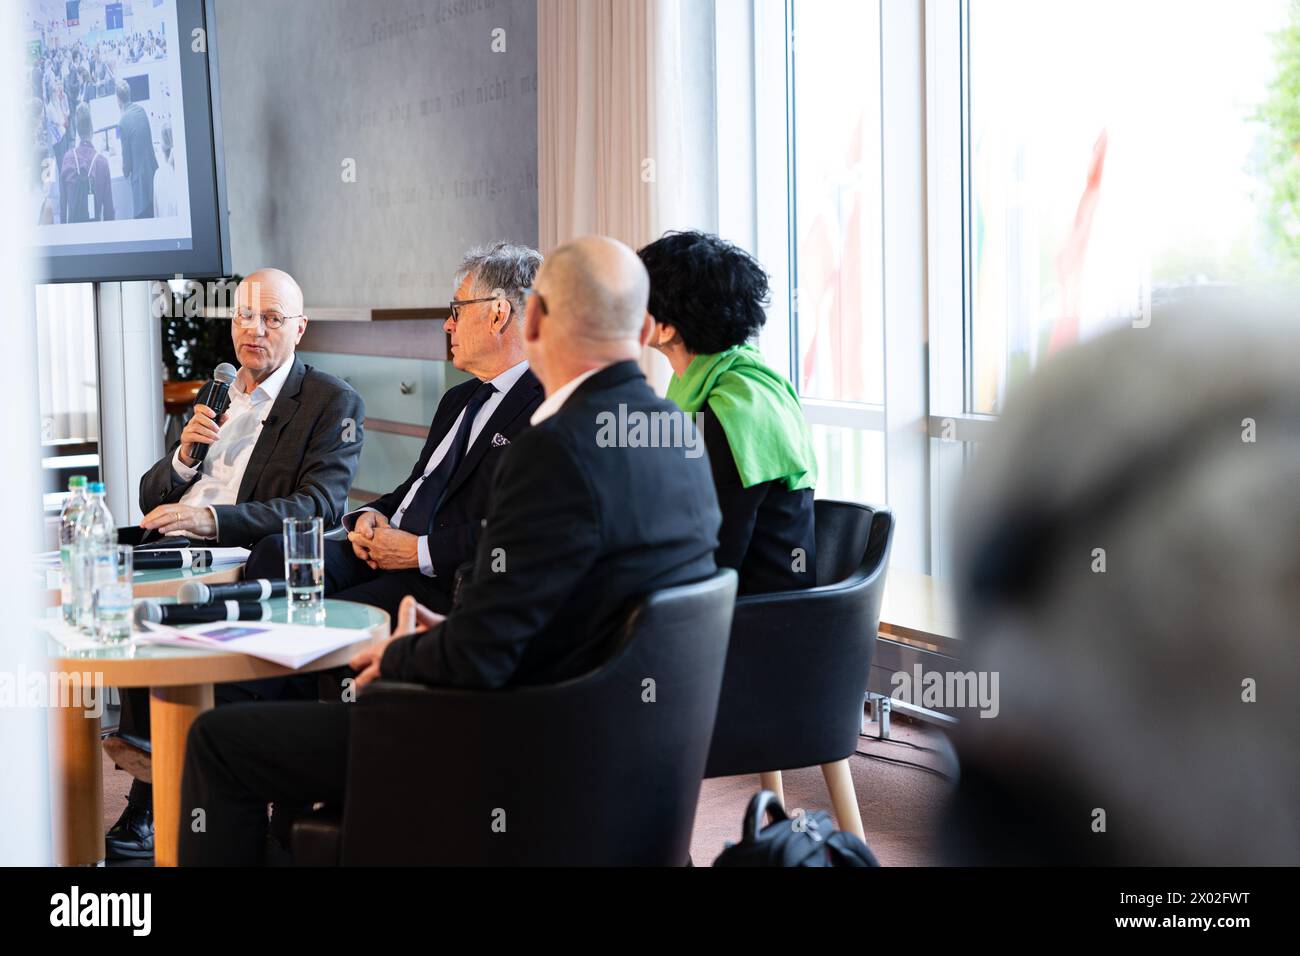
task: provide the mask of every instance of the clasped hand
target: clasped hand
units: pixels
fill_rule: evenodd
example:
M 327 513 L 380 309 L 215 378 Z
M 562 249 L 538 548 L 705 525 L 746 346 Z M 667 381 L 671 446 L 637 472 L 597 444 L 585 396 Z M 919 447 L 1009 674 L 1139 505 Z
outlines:
M 387 517 L 377 512 L 367 511 L 360 515 L 348 537 L 356 556 L 373 569 L 389 571 L 419 568 L 419 552 L 417 536 L 390 526 Z

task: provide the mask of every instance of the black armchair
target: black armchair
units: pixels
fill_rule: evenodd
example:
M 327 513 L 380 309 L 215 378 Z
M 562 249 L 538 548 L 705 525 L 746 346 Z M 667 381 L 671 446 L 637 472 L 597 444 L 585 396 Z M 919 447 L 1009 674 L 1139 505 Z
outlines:
M 606 665 L 558 685 L 475 691 L 378 682 L 361 694 L 352 719 L 348 784 L 341 823 L 319 815 L 295 823 L 292 838 L 295 860 L 301 864 L 576 865 L 684 865 L 717 706 L 736 589 L 735 571 L 723 570 L 708 580 L 652 593 L 630 614 L 623 638 Z
M 864 836 L 847 758 L 857 749 L 870 666 L 874 651 L 894 523 L 889 510 L 830 500 L 816 501 L 816 586 L 810 589 L 746 596 L 737 600 L 720 702 L 705 777 L 760 773 L 763 787 L 783 798 L 780 770 L 821 765 L 839 828 Z

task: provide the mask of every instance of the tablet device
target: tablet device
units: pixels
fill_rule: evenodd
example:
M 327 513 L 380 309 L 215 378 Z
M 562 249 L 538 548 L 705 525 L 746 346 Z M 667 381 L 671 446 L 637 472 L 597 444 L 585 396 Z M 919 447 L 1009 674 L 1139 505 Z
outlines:
M 118 528 L 118 543 L 142 550 L 169 549 L 190 547 L 192 543 L 186 536 L 167 536 L 161 535 L 155 530 L 147 529 L 137 526 Z

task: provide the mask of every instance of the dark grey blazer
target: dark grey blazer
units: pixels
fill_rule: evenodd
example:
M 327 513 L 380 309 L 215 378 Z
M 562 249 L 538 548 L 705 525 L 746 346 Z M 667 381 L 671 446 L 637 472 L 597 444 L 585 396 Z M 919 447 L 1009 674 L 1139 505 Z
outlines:
M 295 356 L 292 368 L 269 413 L 249 459 L 234 505 L 215 505 L 219 546 L 252 547 L 264 537 L 281 532 L 283 518 L 323 516 L 326 531 L 338 524 L 346 509 L 347 499 L 363 444 L 364 402 L 346 382 L 306 365 Z M 145 514 L 159 505 L 178 502 L 193 482 L 181 482 L 171 465 L 177 443 L 141 478 L 140 504 Z

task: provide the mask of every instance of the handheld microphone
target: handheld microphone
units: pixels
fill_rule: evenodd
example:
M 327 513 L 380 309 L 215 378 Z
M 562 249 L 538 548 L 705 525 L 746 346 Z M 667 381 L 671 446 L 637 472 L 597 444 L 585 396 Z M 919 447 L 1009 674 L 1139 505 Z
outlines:
M 236 380 L 237 370 L 229 363 L 222 363 L 213 371 L 213 379 L 202 388 L 195 400 L 195 404 L 202 404 L 212 409 L 215 418 L 219 419 L 229 406 L 229 387 Z M 198 463 L 205 460 L 209 444 L 194 443 L 190 457 Z
M 263 601 L 286 596 L 287 592 L 287 581 L 283 580 L 255 579 L 241 582 L 211 585 L 196 581 L 188 581 L 182 584 L 177 594 L 177 601 L 181 604 L 206 604 L 236 601 Z
M 203 570 L 212 565 L 212 552 L 208 550 L 181 548 L 150 551 L 137 551 L 134 555 L 134 566 L 136 570 L 171 570 L 182 569 Z
M 272 610 L 269 604 L 255 601 L 247 602 L 230 601 L 213 604 L 164 604 L 158 601 L 145 599 L 136 603 L 134 614 L 137 626 L 149 622 L 173 626 L 224 621 L 266 621 L 271 619 Z

